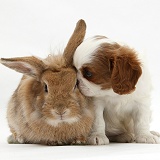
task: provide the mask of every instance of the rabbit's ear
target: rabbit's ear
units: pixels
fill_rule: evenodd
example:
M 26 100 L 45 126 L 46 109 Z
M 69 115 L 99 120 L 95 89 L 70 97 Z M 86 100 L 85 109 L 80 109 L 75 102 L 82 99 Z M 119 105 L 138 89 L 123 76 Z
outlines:
M 45 68 L 45 64 L 39 59 L 33 56 L 29 57 L 24 57 L 8 58 L 2 58 L 0 59 L 0 63 L 6 66 L 7 67 L 12 69 L 16 71 L 33 77 L 37 79 L 39 79 L 40 74 L 42 73 Z
M 66 63 L 67 66 L 71 66 L 73 61 L 73 56 L 76 49 L 82 42 L 85 36 L 86 30 L 86 25 L 85 21 L 81 19 L 81 20 L 78 21 L 76 25 L 76 27 L 71 37 L 70 38 L 68 43 L 64 51 L 64 55 L 63 53 Z

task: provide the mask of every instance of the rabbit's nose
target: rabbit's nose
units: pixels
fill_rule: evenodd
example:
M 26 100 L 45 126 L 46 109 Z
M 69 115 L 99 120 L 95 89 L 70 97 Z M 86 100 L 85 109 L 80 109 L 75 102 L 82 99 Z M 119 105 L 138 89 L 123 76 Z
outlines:
M 65 111 L 55 111 L 56 114 L 62 116 L 67 112 Z
M 62 120 L 66 119 L 65 118 L 66 111 L 55 111 L 55 112 L 57 115 L 58 119 Z

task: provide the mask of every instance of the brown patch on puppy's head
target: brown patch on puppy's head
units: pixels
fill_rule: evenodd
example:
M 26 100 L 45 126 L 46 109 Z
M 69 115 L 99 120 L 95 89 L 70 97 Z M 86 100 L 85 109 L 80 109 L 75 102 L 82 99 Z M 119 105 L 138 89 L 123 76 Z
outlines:
M 94 51 L 95 53 L 93 54 L 92 61 L 89 63 L 84 64 L 82 68 L 81 67 L 81 71 L 83 75 L 83 77 L 87 79 L 87 80 L 92 82 L 98 85 L 101 85 L 102 89 L 109 89 L 112 87 L 111 82 L 111 78 L 113 67 L 113 60 L 114 50 L 120 46 L 118 44 L 114 44 L 104 43 L 98 49 Z
M 142 73 L 141 66 L 141 64 L 137 57 L 137 56 L 134 50 L 126 46 L 120 46 L 120 45 L 116 43 L 112 44 L 107 43 L 103 43 L 98 48 L 93 55 L 92 61 L 89 63 L 84 64 L 82 68 L 81 69 L 84 78 L 85 78 L 89 81 L 101 86 L 103 90 L 112 88 L 115 93 L 122 94 L 128 94 L 135 90 L 135 86 L 138 80 Z

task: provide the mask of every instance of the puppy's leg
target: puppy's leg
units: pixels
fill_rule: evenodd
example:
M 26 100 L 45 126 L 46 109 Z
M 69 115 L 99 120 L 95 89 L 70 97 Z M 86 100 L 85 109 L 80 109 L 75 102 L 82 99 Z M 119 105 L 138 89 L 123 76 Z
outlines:
M 130 143 L 134 142 L 135 138 L 133 134 L 129 133 L 123 133 L 121 134 L 112 136 L 108 136 L 108 137 L 111 143 L 112 142 L 125 143 Z
M 148 106 L 143 104 L 137 104 L 137 108 L 134 108 L 133 116 L 134 124 L 134 130 L 135 134 L 136 138 L 135 136 L 135 141 L 138 143 L 160 143 L 160 139 L 159 138 L 155 132 L 150 132 L 150 128 L 149 128 L 151 112 Z
M 104 107 L 95 105 L 95 118 L 92 131 L 90 136 L 89 137 L 87 141 L 88 141 L 88 144 L 95 145 L 102 145 L 109 144 L 109 139 L 106 137 L 105 132 L 105 122 L 103 116 Z

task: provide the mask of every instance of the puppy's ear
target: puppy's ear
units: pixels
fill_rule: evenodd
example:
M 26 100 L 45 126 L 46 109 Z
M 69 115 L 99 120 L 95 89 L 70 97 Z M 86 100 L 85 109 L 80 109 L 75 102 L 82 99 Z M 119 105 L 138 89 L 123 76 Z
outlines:
M 111 77 L 111 81 L 112 87 L 114 91 L 115 92 L 121 95 L 124 94 L 128 94 L 135 90 L 135 86 L 138 80 L 142 73 L 141 64 L 138 59 L 135 53 L 135 51 L 127 47 L 120 47 L 122 48 L 118 49 L 118 53 L 115 55 L 114 60 L 113 69 Z

